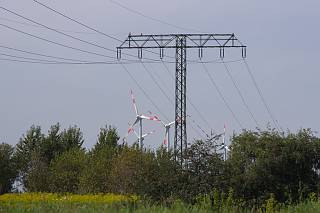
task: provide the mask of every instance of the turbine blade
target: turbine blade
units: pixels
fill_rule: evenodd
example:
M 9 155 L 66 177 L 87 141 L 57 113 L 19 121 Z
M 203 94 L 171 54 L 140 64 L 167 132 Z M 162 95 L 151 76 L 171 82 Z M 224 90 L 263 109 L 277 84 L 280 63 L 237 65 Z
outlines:
M 123 138 L 123 142 L 127 143 L 125 142 L 127 142 L 127 138 L 133 131 L 134 133 L 134 130 L 133 125 L 132 127 L 129 123 L 129 127 L 126 134 Z
M 139 137 L 138 133 L 134 130 L 134 134 L 135 134 L 138 139 Z
M 167 138 L 165 136 L 163 143 L 166 147 L 168 144 Z
M 139 122 L 139 118 L 137 117 L 135 121 L 132 126 L 132 127 L 138 123 Z
M 143 119 L 157 121 L 161 121 L 157 118 L 159 117 L 153 116 L 150 117 L 150 116 L 141 115 L 140 118 Z
M 154 118 L 154 120 L 159 121 L 165 126 L 167 125 L 155 114 L 150 111 L 147 112 L 151 115 L 150 116 Z
M 137 109 L 135 97 L 134 97 L 132 89 L 131 91 L 130 89 L 131 97 L 133 105 L 136 115 L 138 115 L 138 109 Z
M 168 126 L 171 126 L 177 122 L 174 121 L 170 123 L 169 122 Z
M 144 138 L 149 135 L 154 133 L 156 131 L 152 131 L 150 132 L 143 135 L 142 134 L 142 138 Z
M 134 131 L 133 126 L 132 126 L 130 127 L 129 128 L 127 133 L 128 135 Z
M 225 145 L 223 145 L 217 150 L 221 150 L 225 149 Z

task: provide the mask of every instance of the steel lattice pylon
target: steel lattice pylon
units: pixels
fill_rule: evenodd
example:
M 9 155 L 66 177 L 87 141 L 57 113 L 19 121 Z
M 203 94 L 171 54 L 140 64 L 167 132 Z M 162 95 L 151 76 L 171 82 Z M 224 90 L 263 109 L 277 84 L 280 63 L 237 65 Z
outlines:
M 184 152 L 187 148 L 187 131 L 186 120 L 187 114 L 186 103 L 187 63 L 187 49 L 192 48 L 197 48 L 199 51 L 199 58 L 202 58 L 204 48 L 220 48 L 220 57 L 223 59 L 225 48 L 242 48 L 242 57 L 246 57 L 246 47 L 236 38 L 234 34 L 176 34 L 154 35 L 133 35 L 129 34 L 128 38 L 117 48 L 117 58 L 121 59 L 121 51 L 124 49 L 138 49 L 138 56 L 141 60 L 143 54 L 142 53 L 142 49 L 154 49 L 156 48 L 160 50 L 160 58 L 164 58 L 164 49 L 176 49 L 176 55 L 175 92 L 175 138 L 174 143 L 175 159 L 180 158 L 182 166 L 185 159 Z
M 175 116 L 176 122 L 175 127 L 175 131 L 174 150 L 177 152 L 179 143 L 180 147 L 180 153 L 181 165 L 183 162 L 183 151 L 187 146 L 187 142 L 186 119 L 186 74 L 187 76 L 186 70 L 187 66 L 186 55 L 186 36 L 176 36 L 176 57 L 175 90 Z M 177 156 L 178 152 L 174 154 Z

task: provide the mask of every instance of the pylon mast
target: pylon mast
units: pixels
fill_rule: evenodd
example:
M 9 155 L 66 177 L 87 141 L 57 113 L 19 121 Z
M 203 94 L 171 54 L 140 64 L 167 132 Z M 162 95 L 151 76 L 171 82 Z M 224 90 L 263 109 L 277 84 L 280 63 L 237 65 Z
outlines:
M 203 49 L 208 48 L 218 48 L 220 51 L 220 57 L 224 59 L 225 49 L 228 48 L 241 48 L 242 52 L 242 58 L 246 57 L 246 47 L 236 38 L 234 34 L 177 34 L 149 35 L 134 35 L 130 34 L 127 38 L 117 49 L 117 58 L 121 59 L 121 53 L 123 49 L 138 49 L 138 58 L 143 59 L 143 49 L 159 49 L 159 53 L 161 60 L 164 56 L 164 49 L 176 49 L 176 56 L 175 54 L 176 61 L 175 86 L 175 119 L 176 123 L 175 126 L 174 147 L 176 160 L 179 157 L 182 165 L 184 161 L 184 152 L 187 148 L 186 113 L 186 104 L 187 62 L 187 49 L 198 49 L 199 57 L 201 59 L 203 55 Z

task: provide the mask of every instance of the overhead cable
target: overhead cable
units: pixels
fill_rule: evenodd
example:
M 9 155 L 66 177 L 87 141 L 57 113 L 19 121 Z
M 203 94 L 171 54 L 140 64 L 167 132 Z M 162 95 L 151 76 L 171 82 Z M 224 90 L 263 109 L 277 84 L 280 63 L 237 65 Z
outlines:
M 202 114 L 199 109 L 195 106 L 191 100 L 192 99 L 188 96 L 187 95 L 187 100 L 188 102 L 191 106 L 196 112 L 202 120 L 202 122 L 203 120 L 205 124 L 206 122 L 207 127 L 210 128 L 211 128 L 211 126 L 207 120 Z M 165 63 L 164 62 L 162 63 L 165 68 L 165 69 L 168 73 L 170 77 L 171 77 L 174 82 L 175 80 L 175 78 L 174 77 Z
M 162 112 L 160 109 L 154 102 L 151 98 L 146 92 L 143 88 L 139 83 L 133 76 L 122 62 L 119 63 L 125 71 L 138 87 L 143 93 L 145 96 L 149 101 L 157 110 L 160 114 L 160 115 L 169 121 L 168 117 L 163 113 Z
M 218 86 L 215 82 L 213 78 L 208 69 L 204 63 L 201 63 L 203 68 L 205 72 L 208 76 L 210 81 L 218 93 L 220 97 L 226 106 L 227 108 L 230 112 L 234 119 L 241 129 L 244 129 L 243 126 L 240 121 L 237 117 L 236 115 L 229 104 L 226 100 L 224 96 Z
M 250 108 L 243 95 L 235 80 L 232 75 L 229 68 L 226 63 L 224 63 L 223 59 L 221 59 L 223 63 L 225 69 L 228 75 L 237 91 L 239 96 L 240 96 L 241 100 L 248 112 L 250 116 L 256 125 L 256 126 L 260 128 L 260 126 L 258 122 Z
M 250 76 L 259 95 L 269 115 L 278 131 L 280 131 L 281 127 L 278 122 L 275 118 L 269 106 L 266 101 L 262 92 L 258 85 L 258 84 L 252 72 L 250 67 L 247 62 L 246 59 L 243 59 L 243 63 L 245 64 L 246 69 Z

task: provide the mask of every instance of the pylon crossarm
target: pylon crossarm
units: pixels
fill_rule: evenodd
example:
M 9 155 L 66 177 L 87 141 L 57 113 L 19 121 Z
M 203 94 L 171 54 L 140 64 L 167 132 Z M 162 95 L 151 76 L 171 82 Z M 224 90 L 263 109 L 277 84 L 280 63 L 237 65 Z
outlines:
M 168 34 L 166 35 L 129 35 L 125 41 L 118 47 L 119 50 L 124 49 L 139 49 L 144 48 L 148 49 L 159 48 L 176 48 L 176 38 L 182 36 L 186 38 L 186 48 L 243 48 L 247 47 L 241 43 L 235 36 L 234 34 Z

